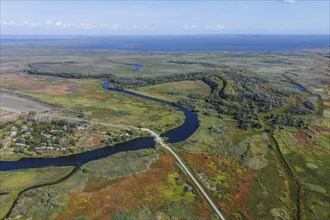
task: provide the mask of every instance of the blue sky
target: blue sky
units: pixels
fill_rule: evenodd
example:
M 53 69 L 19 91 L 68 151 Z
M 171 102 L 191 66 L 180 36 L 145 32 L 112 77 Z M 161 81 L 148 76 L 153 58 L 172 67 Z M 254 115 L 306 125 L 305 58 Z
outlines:
M 246 0 L 238 1 L 120 1 L 11 1 L 1 0 L 1 35 L 17 34 L 36 35 L 42 34 L 47 35 L 100 35 L 145 34 L 329 34 L 329 0 L 266 0 L 250 1 Z

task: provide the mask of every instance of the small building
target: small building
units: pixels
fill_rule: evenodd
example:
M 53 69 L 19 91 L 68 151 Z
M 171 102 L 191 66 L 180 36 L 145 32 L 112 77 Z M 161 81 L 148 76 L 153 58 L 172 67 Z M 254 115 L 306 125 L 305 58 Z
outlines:
M 16 137 L 17 136 L 17 132 L 16 131 L 12 131 L 10 135 L 12 138 Z

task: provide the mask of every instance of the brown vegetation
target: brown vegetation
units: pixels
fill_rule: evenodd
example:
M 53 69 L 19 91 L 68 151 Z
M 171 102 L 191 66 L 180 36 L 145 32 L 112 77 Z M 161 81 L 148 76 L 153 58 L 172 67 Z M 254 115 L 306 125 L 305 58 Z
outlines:
M 98 94 L 87 94 L 85 95 L 89 98 L 96 99 L 105 99 L 106 97 L 107 96 L 103 96 Z
M 249 200 L 250 192 L 250 188 L 251 186 L 254 173 L 250 170 L 248 170 L 243 176 L 238 186 L 238 188 L 236 193 L 233 198 L 233 199 L 239 206 L 238 208 L 242 214 L 243 214 L 246 219 L 251 219 L 251 218 L 248 212 L 246 204 L 248 204 Z
M 131 176 L 117 179 L 107 184 L 106 181 L 102 180 L 103 184 L 93 187 L 87 186 L 88 191 L 82 190 L 78 190 L 73 192 L 68 195 L 68 211 L 59 215 L 56 219 L 72 219 L 77 216 L 83 215 L 91 219 L 111 219 L 112 215 L 121 211 L 125 210 L 127 211 L 136 209 L 143 205 L 148 207 L 152 211 L 157 211 L 165 205 L 171 202 L 164 195 L 162 188 L 166 182 L 169 172 L 173 169 L 175 161 L 170 155 L 163 155 L 151 165 L 147 172 L 135 174 Z M 202 217 L 208 218 L 210 214 L 210 210 L 205 202 L 198 201 L 193 207 L 196 214 Z
M 56 95 L 64 95 L 72 93 L 71 88 L 78 88 L 79 92 L 80 91 L 84 90 L 80 87 L 90 85 L 90 83 L 84 82 L 66 82 L 64 81 L 54 84 L 43 78 L 43 79 L 37 76 L 25 74 L 2 74 L 1 77 L 1 86 L 13 88 L 26 90 L 30 92 L 39 94 Z
M 34 93 L 38 93 L 50 95 L 66 95 L 71 93 L 69 88 L 70 84 L 71 83 L 62 83 L 64 84 L 56 85 L 50 85 L 45 88 L 38 89 L 34 89 L 33 92 Z
M 209 192 L 212 198 L 229 218 L 235 219 L 235 213 L 239 213 L 245 217 L 243 218 L 249 219 L 249 215 L 246 207 L 250 194 L 250 187 L 253 176 L 254 173 L 252 171 L 242 167 L 237 163 L 232 161 L 225 157 L 204 155 L 184 154 L 183 158 L 195 173 L 205 173 L 207 176 L 210 183 L 218 179 L 222 179 L 221 183 L 219 183 L 219 187 L 216 192 Z M 219 197 L 218 195 L 222 195 Z
M 309 139 L 308 141 L 306 134 L 298 130 L 294 132 L 293 131 L 293 135 L 295 139 L 296 139 L 299 144 L 305 145 L 309 143 Z

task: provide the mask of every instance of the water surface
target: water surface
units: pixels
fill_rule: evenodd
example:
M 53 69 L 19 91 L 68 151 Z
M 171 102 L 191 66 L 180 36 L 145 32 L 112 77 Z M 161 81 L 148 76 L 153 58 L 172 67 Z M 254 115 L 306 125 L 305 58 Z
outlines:
M 21 42 L 30 43 L 47 42 L 48 47 L 54 40 L 54 47 L 58 48 L 61 47 L 70 50 L 121 50 L 147 52 L 151 51 L 162 52 L 207 51 L 233 51 L 256 52 L 279 52 L 290 51 L 299 49 L 322 48 L 329 48 L 329 35 L 184 35 L 150 36 L 124 36 L 114 36 L 88 37 L 80 36 L 48 38 L 18 37 L 1 37 L 1 43 L 10 43 Z
M 302 92 L 306 92 L 306 90 L 302 87 L 299 85 L 295 83 L 293 83 L 293 86 L 298 89 L 298 90 Z
M 63 156 L 50 158 L 25 158 L 15 161 L 0 161 L 0 171 L 4 171 L 21 169 L 36 168 L 40 168 L 50 166 L 73 166 L 77 167 L 89 162 L 92 161 L 107 157 L 116 153 L 124 151 L 131 151 L 155 147 L 154 139 L 151 137 L 142 137 L 123 143 L 117 144 L 113 146 L 101 148 L 90 151 L 67 156 Z M 106 90 L 117 92 L 153 101 L 172 106 L 178 111 L 182 111 L 184 113 L 185 117 L 184 123 L 178 127 L 161 134 L 160 136 L 165 138 L 169 143 L 177 143 L 186 139 L 194 133 L 198 126 L 198 121 L 196 116 L 188 109 L 166 101 L 157 99 L 127 91 L 110 88 L 108 86 L 109 81 L 107 80 L 102 84 L 102 88 Z
M 137 97 L 153 101 L 168 105 L 173 107 L 178 111 L 180 111 L 184 113 L 185 119 L 183 124 L 178 127 L 168 131 L 160 135 L 162 137 L 166 138 L 166 141 L 173 144 L 173 143 L 177 143 L 186 139 L 192 135 L 196 130 L 198 126 L 198 121 L 197 117 L 193 112 L 186 108 L 170 102 L 163 100 L 146 96 L 129 91 L 116 89 L 108 87 L 109 81 L 107 80 L 102 84 L 102 88 L 108 90 L 134 96 Z

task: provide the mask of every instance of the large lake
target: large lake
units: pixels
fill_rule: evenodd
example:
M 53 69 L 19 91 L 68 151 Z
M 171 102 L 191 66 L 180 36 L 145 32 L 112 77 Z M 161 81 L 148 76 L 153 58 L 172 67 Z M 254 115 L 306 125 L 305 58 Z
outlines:
M 329 35 L 177 35 L 171 36 L 113 36 L 91 37 L 83 36 L 49 37 L 22 37 L 5 36 L 0 39 L 2 44 L 17 42 L 34 43 L 53 42 L 56 47 L 62 47 L 69 50 L 123 50 L 148 52 L 146 51 L 169 52 L 196 51 L 234 51 L 257 52 L 279 52 L 290 51 L 299 49 L 322 48 L 329 48 Z

